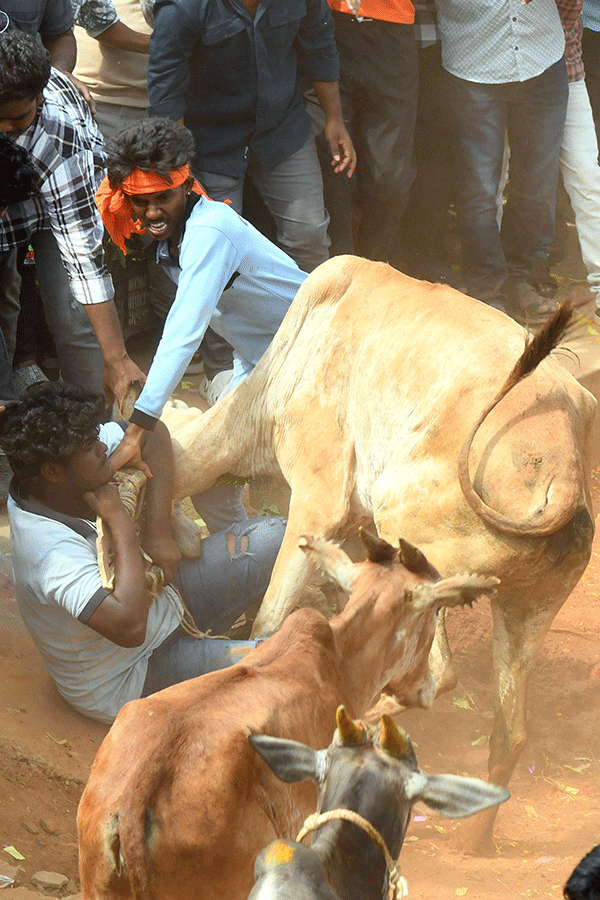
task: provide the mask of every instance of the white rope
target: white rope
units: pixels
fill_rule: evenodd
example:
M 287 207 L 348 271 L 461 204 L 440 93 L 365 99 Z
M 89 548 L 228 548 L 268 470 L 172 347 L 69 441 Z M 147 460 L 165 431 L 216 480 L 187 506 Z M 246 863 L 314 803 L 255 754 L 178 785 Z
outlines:
M 327 822 L 338 819 L 342 819 L 352 822 L 364 830 L 375 843 L 379 846 L 383 853 L 388 873 L 390 900 L 399 900 L 408 896 L 408 888 L 406 880 L 401 874 L 400 866 L 398 861 L 394 861 L 382 837 L 372 824 L 353 810 L 345 809 L 338 809 L 320 813 L 314 813 L 306 819 L 296 839 L 298 843 L 308 834 Z

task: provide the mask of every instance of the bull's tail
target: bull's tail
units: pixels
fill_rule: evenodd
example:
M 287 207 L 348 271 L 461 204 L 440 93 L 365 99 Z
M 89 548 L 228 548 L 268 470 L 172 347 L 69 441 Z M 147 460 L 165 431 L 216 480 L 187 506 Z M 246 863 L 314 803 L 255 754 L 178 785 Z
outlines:
M 153 895 L 149 873 L 149 856 L 153 840 L 153 825 L 152 808 L 154 799 L 164 776 L 163 767 L 157 766 L 155 770 L 150 766 L 148 784 L 141 785 L 137 783 L 130 799 L 122 801 L 119 809 L 112 814 L 109 826 L 105 830 L 105 850 L 111 862 L 114 875 L 128 880 L 132 900 L 152 900 Z
M 533 518 L 520 522 L 516 522 L 486 504 L 476 491 L 469 475 L 469 456 L 474 438 L 485 419 L 507 394 L 520 382 L 535 370 L 540 363 L 558 346 L 572 324 L 574 311 L 578 304 L 567 299 L 556 312 L 538 331 L 532 339 L 528 341 L 524 350 L 499 392 L 478 418 L 464 442 L 459 455 L 458 464 L 458 478 L 464 496 L 470 507 L 486 522 L 507 534 L 544 536 L 555 532 L 568 522 L 574 510 L 568 508 L 558 510 L 558 515 L 550 516 L 540 520 Z

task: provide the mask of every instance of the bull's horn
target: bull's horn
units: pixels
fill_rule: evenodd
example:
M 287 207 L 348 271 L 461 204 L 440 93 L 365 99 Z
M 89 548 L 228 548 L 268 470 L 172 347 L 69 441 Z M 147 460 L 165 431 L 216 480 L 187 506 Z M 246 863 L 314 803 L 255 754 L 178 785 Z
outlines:
M 338 731 L 341 740 L 344 745 L 356 745 L 361 742 L 365 734 L 365 730 L 361 723 L 357 721 L 356 722 L 349 718 L 343 705 L 339 705 L 336 714 L 336 719 Z
M 361 527 L 359 530 L 359 534 L 366 551 L 368 559 L 372 562 L 381 564 L 385 563 L 392 562 L 395 557 L 397 551 L 394 547 L 382 539 Z
M 390 755 L 396 758 L 405 758 L 414 754 L 412 743 L 407 733 L 396 725 L 390 715 L 386 713 L 382 715 L 382 726 L 379 741 L 381 748 Z

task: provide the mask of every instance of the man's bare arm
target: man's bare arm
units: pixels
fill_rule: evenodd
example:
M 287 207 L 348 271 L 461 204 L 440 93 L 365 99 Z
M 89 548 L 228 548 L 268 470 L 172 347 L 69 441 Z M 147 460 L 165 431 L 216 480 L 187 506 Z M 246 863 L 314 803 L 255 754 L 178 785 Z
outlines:
M 145 639 L 148 611 L 153 600 L 146 586 L 144 565 L 134 524 L 120 499 L 116 485 L 108 484 L 85 494 L 84 498 L 94 513 L 100 517 L 110 537 L 115 556 L 115 578 L 113 591 L 105 597 L 88 621 L 90 627 L 117 645 L 124 647 L 141 646 Z
M 99 42 L 113 48 L 140 53 L 149 54 L 150 34 L 135 31 L 119 20 L 95 37 Z
M 158 421 L 153 432 L 146 432 L 142 447 L 142 457 L 153 473 L 153 478 L 147 483 L 145 502 L 145 534 L 143 548 L 153 561 L 163 569 L 166 584 L 174 578 L 182 555 L 172 537 L 171 522 L 173 491 L 173 455 L 170 434 L 164 423 Z
M 356 152 L 349 134 L 347 130 L 343 119 L 338 82 L 320 82 L 314 81 L 313 86 L 320 104 L 326 116 L 325 135 L 330 147 L 332 155 L 332 164 L 336 173 L 345 171 L 349 179 L 354 172 L 356 165 Z
M 145 375 L 127 354 L 120 324 L 114 301 L 93 304 L 86 304 L 85 308 L 97 338 L 103 357 L 105 365 L 104 385 L 109 400 L 116 399 L 121 407 L 130 383 L 137 380 L 143 384 L 146 379 Z

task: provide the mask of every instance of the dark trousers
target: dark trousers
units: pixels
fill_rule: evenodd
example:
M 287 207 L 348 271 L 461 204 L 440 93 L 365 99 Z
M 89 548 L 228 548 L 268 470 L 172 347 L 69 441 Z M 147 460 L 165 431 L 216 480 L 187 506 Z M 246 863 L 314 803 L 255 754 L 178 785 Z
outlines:
M 332 240 L 330 254 L 353 251 L 367 258 L 388 261 L 393 257 L 398 224 L 406 205 L 409 190 L 415 175 L 413 148 L 418 86 L 417 50 L 412 26 L 375 20 L 358 21 L 353 16 L 334 12 L 336 42 L 340 56 L 340 89 L 344 118 L 357 151 L 358 165 L 352 184 L 344 173 L 334 175 L 331 165 L 331 154 L 323 139 L 321 113 L 312 102 L 308 105 L 321 147 L 325 201 L 331 220 L 329 233 Z M 352 217 L 356 216 L 355 243 L 352 247 Z
M 560 149 L 562 141 L 568 95 L 568 86 L 565 63 L 562 59 L 538 76 L 525 81 L 500 84 L 485 84 L 466 81 L 445 72 L 448 99 L 453 129 L 453 143 L 456 171 L 456 209 L 462 248 L 463 274 L 468 293 L 485 301 L 498 293 L 509 274 L 528 275 L 536 255 L 546 260 L 554 232 Z M 510 144 L 509 189 L 500 229 L 498 225 L 497 195 L 501 176 L 506 133 Z
M 15 400 L 17 397 L 12 378 L 12 360 L 8 352 L 7 347 L 2 329 L 0 329 L 0 400 Z M 12 265 L 7 273 L 6 264 L 11 256 L 11 251 L 0 251 L 0 298 L 4 297 L 6 287 L 5 280 L 7 277 L 12 278 L 14 272 Z
M 449 208 L 454 196 L 454 167 L 450 141 L 450 127 L 448 111 L 443 92 L 443 71 L 441 59 L 441 46 L 439 42 L 419 50 L 419 83 L 418 104 L 414 145 L 417 173 L 410 191 L 409 200 L 403 219 L 398 249 L 403 254 L 400 269 L 424 278 L 426 273 L 419 271 L 419 265 L 448 264 L 447 237 Z

